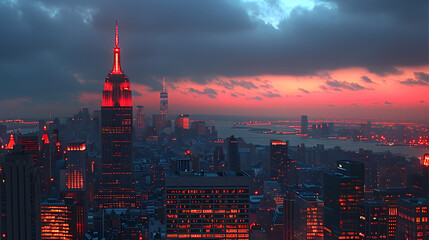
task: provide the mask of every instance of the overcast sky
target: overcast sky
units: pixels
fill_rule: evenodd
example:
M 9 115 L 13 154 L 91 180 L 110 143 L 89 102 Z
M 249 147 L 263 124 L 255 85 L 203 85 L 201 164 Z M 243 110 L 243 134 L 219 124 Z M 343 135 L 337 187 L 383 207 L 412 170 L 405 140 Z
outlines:
M 134 105 L 144 105 L 147 115 L 159 111 L 159 94 L 162 76 L 167 79 L 171 114 L 188 113 L 277 116 L 298 118 L 302 114 L 318 117 L 349 118 L 371 118 L 419 121 L 429 121 L 428 0 L 323 0 L 278 1 L 274 0 L 188 1 L 120 1 L 102 0 L 94 1 L 80 0 L 68 1 L 0 0 L 1 53 L 0 58 L 0 70 L 2 74 L 0 93 L 0 118 L 15 117 L 47 117 L 51 111 L 54 116 L 66 116 L 78 111 L 83 106 L 93 110 L 100 107 L 103 82 L 113 63 L 115 19 L 119 18 L 119 27 L 122 67 L 132 84 Z

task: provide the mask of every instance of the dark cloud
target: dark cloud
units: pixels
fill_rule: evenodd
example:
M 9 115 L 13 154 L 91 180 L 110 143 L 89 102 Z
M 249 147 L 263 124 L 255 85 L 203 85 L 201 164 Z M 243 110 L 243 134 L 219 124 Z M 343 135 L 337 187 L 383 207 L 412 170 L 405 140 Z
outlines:
M 132 90 L 132 95 L 135 96 L 141 96 L 143 95 L 139 92 L 135 90 Z
M 216 82 L 216 84 L 224 87 L 231 90 L 238 86 L 244 88 L 248 90 L 254 89 L 258 89 L 258 88 L 253 82 L 244 80 L 235 80 L 231 79 L 231 80 L 224 81 L 226 80 L 220 80 Z
M 369 77 L 365 76 L 361 76 L 361 78 L 364 82 L 369 83 L 374 83 Z
M 329 107 L 336 107 L 336 105 L 331 104 L 329 105 L 327 106 Z
M 232 93 L 231 92 L 231 96 L 234 97 L 238 97 L 236 94 Z
M 321 71 L 352 67 L 362 67 L 380 75 L 400 72 L 394 66 L 414 66 L 428 63 L 427 1 L 408 1 L 390 0 L 330 1 L 338 7 L 330 9 L 319 5 L 312 10 L 297 8 L 275 28 L 249 16 L 241 1 L 201 1 L 197 0 L 141 1 L 56 1 L 52 0 L 38 1 L 22 0 L 18 1 L 0 1 L 0 26 L 2 30 L 0 64 L 3 79 L 7 79 L 7 84 L 0 89 L 0 99 L 27 98 L 33 103 L 72 104 L 80 107 L 83 103 L 74 101 L 81 92 L 101 93 L 103 82 L 112 65 L 112 54 L 114 27 L 114 18 L 119 17 L 122 67 L 132 83 L 145 84 L 155 91 L 162 89 L 158 80 L 165 76 L 173 82 L 185 78 L 202 84 L 213 81 L 216 76 L 236 77 L 262 75 L 310 75 Z M 232 87 L 239 86 L 246 89 L 271 88 L 268 84 L 239 82 L 227 86 Z M 359 86 L 346 85 L 345 89 L 359 90 Z M 75 78 L 76 74 L 89 81 L 80 82 Z M 426 82 L 416 76 L 417 83 Z M 274 0 L 266 4 L 276 4 Z
M 259 101 L 264 99 L 260 97 L 252 97 L 250 98 L 245 98 L 248 100 L 258 100 Z
M 429 82 L 429 74 L 422 72 L 415 72 L 414 75 L 415 73 L 415 78 L 418 80 L 426 82 Z
M 422 100 L 418 102 L 423 103 L 426 102 Z
M 269 91 L 265 93 L 262 93 L 262 95 L 268 98 L 274 98 L 279 97 L 280 99 L 281 95 L 279 94 L 271 92 L 273 91 Z
M 402 84 L 407 85 L 429 85 L 429 74 L 422 72 L 414 72 L 415 78 L 410 78 L 406 80 L 402 81 L 398 81 Z
M 325 91 L 329 89 L 324 85 L 320 85 L 319 88 Z
M 262 84 L 258 86 L 261 88 L 271 89 L 274 87 L 270 84 Z
M 189 93 L 193 93 L 199 95 L 206 95 L 211 98 L 214 99 L 215 99 L 218 94 L 214 89 L 210 88 L 206 88 L 202 91 L 192 88 L 189 88 Z
M 388 101 L 385 102 L 386 105 L 389 105 L 394 104 Z
M 326 84 L 334 88 L 334 90 L 346 89 L 348 90 L 355 91 L 368 89 L 356 83 L 351 83 L 344 81 L 332 80 L 328 80 L 327 79 Z
M 371 72 L 376 74 L 380 76 L 386 76 L 390 74 L 393 75 L 398 75 L 403 73 L 394 67 L 392 66 L 369 66 L 368 69 Z
M 428 85 L 428 83 L 423 81 L 417 80 L 410 78 L 409 79 L 402 81 L 398 81 L 402 84 L 407 85 Z
M 309 94 L 311 93 L 309 91 L 302 88 L 299 88 L 298 90 L 304 93 Z

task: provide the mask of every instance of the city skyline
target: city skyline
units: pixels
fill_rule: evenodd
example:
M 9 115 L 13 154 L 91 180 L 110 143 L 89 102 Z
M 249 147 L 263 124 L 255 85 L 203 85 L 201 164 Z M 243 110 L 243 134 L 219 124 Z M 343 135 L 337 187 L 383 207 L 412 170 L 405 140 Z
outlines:
M 428 1 L 413 1 L 404 5 L 401 0 L 222 0 L 212 1 L 182 0 L 125 2 L 103 1 L 56 1 L 2 0 L 0 4 L 0 26 L 5 34 L 0 39 L 3 49 L 0 61 L 5 80 L 0 89 L 0 240 L 41 239 L 167 240 L 191 239 L 292 240 L 387 239 L 428 240 L 429 236 L 429 85 Z
M 179 113 L 285 117 L 297 118 L 305 113 L 311 118 L 370 118 L 427 122 L 429 78 L 427 19 L 427 1 L 415 1 L 404 8 L 399 1 L 354 3 L 350 2 L 308 0 L 272 3 L 261 1 L 221 1 L 206 3 L 190 1 L 161 3 L 153 2 L 122 4 L 108 2 L 104 4 L 80 2 L 72 3 L 5 1 L 1 3 L 1 24 L 6 36 L 0 43 L 7 48 L 0 67 L 8 79 L 1 91 L 0 114 L 6 117 L 42 117 L 67 115 L 82 107 L 97 109 L 101 104 L 101 88 L 105 69 L 112 66 L 111 53 L 112 23 L 117 16 L 121 20 L 124 71 L 132 80 L 134 105 L 144 105 L 148 114 L 158 112 L 162 77 L 168 82 L 171 115 Z

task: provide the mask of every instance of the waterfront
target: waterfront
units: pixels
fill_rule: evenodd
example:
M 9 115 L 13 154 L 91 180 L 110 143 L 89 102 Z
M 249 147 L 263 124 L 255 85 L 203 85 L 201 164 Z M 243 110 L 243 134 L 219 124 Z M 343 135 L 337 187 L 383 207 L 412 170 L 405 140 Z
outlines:
M 316 146 L 318 144 L 323 144 L 326 150 L 328 148 L 333 148 L 337 146 L 344 150 L 357 151 L 361 148 L 375 152 L 385 152 L 389 151 L 396 154 L 401 154 L 402 156 L 411 157 L 413 156 L 420 157 L 429 152 L 429 148 L 402 146 L 380 146 L 373 142 L 356 142 L 348 140 L 330 139 L 325 139 L 307 138 L 296 135 L 287 135 L 265 134 L 261 133 L 261 131 L 253 131 L 256 129 L 266 129 L 268 128 L 274 131 L 291 131 L 291 128 L 278 126 L 259 126 L 241 127 L 233 128 L 233 122 L 227 122 L 217 121 L 208 123 L 214 125 L 218 133 L 218 138 L 225 138 L 231 135 L 243 138 L 247 143 L 251 143 L 257 145 L 269 145 L 269 139 L 288 140 L 290 146 L 295 146 L 304 143 L 306 147 Z

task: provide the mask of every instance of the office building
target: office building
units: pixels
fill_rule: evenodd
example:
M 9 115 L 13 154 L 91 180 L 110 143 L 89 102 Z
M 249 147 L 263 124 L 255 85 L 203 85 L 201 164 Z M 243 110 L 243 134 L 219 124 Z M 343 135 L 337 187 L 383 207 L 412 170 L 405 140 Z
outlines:
M 295 197 L 295 193 L 287 193 L 284 198 L 283 207 L 284 212 L 283 217 L 284 217 L 283 224 L 283 240 L 294 240 L 294 236 L 295 232 L 294 227 L 294 211 Z
M 86 177 L 85 175 L 86 169 L 85 165 L 86 161 L 86 142 L 74 142 L 67 145 L 66 169 L 66 174 L 67 178 L 66 183 L 67 189 L 84 189 L 86 185 Z
M 137 141 L 142 141 L 144 138 L 144 134 L 146 125 L 146 121 L 144 111 L 144 107 L 140 105 L 138 106 L 137 107 L 137 124 L 135 132 L 135 137 Z
M 293 222 L 294 226 L 294 240 L 324 240 L 323 230 L 324 232 L 323 221 L 323 205 L 324 207 L 323 201 L 319 200 L 317 194 L 313 193 L 304 193 L 297 193 L 295 197 L 294 210 L 294 214 L 295 218 Z
M 39 177 L 41 182 L 42 199 L 46 199 L 46 198 L 50 197 L 51 191 L 51 177 L 52 173 L 51 164 L 51 147 L 46 125 L 44 125 L 43 128 L 43 132 L 40 143 L 40 152 L 38 165 L 35 166 L 38 168 L 39 173 Z
M 301 135 L 304 136 L 308 135 L 308 117 L 306 115 L 302 115 L 301 118 Z
M 61 201 L 54 199 L 49 199 L 41 203 L 41 231 L 42 239 L 51 240 L 56 240 L 60 239 L 67 240 L 78 240 L 82 235 L 83 227 L 82 217 L 82 213 L 77 207 L 73 199 L 66 198 L 65 201 Z
M 362 201 L 357 205 L 360 211 L 359 222 L 360 222 L 359 227 L 359 233 L 360 239 L 364 240 L 375 239 L 388 239 L 389 212 L 389 208 L 387 203 L 380 201 Z
M 178 115 L 175 121 L 175 131 L 176 133 L 180 131 L 181 130 L 186 130 L 190 129 L 190 118 L 188 114 L 180 114 L 182 115 Z
M 387 239 L 391 240 L 395 239 L 395 235 L 397 223 L 398 207 L 398 202 L 400 198 L 410 198 L 414 196 L 412 189 L 402 188 L 391 188 L 387 189 L 374 189 L 374 199 L 378 201 L 382 201 L 388 204 L 388 235 Z
M 295 167 L 296 161 L 288 158 L 288 142 L 286 141 L 274 140 L 270 140 L 270 178 L 272 181 L 276 181 L 280 183 L 284 191 L 290 186 L 296 184 L 296 174 Z
M 153 128 L 154 128 L 156 134 L 159 135 L 164 128 L 165 127 L 165 123 L 161 114 L 154 114 L 152 119 L 153 124 Z
M 4 159 L 0 162 L 0 239 L 17 240 L 26 239 L 33 240 L 37 240 L 41 239 L 40 230 L 40 188 L 37 174 L 37 170 L 33 165 L 33 159 L 31 154 L 26 152 L 18 145 L 12 152 L 6 155 Z
M 233 171 L 240 171 L 240 159 L 238 145 L 238 139 L 236 139 L 232 134 L 232 136 L 226 139 L 227 149 L 227 160 L 228 170 Z
M 101 112 L 102 140 L 102 159 L 103 171 L 98 193 L 95 200 L 100 208 L 127 208 L 135 206 L 135 191 L 132 176 L 133 163 L 132 152 L 132 94 L 128 77 L 122 71 L 120 63 L 120 53 L 118 31 L 118 26 L 116 23 L 116 29 L 114 53 L 114 61 L 113 68 L 106 78 L 103 93 Z
M 165 181 L 166 231 L 166 239 L 172 239 L 249 239 L 249 189 L 250 177 L 245 172 L 191 173 L 179 172 L 179 174 L 167 177 Z
M 413 198 L 411 199 L 400 199 L 398 202 L 398 210 L 397 227 L 395 235 L 395 239 L 420 240 L 425 240 L 429 239 L 429 224 L 428 219 L 429 215 L 428 211 L 429 203 L 429 199 L 425 198 Z
M 359 239 L 359 220 L 360 212 L 357 204 L 364 199 L 364 164 L 358 162 L 348 161 L 338 161 L 337 166 L 337 172 L 333 173 L 325 173 L 324 178 L 324 232 L 324 238 L 328 240 L 333 239 Z
M 428 198 L 429 198 L 429 154 L 424 154 L 423 159 L 423 171 L 422 188 L 422 195 Z

